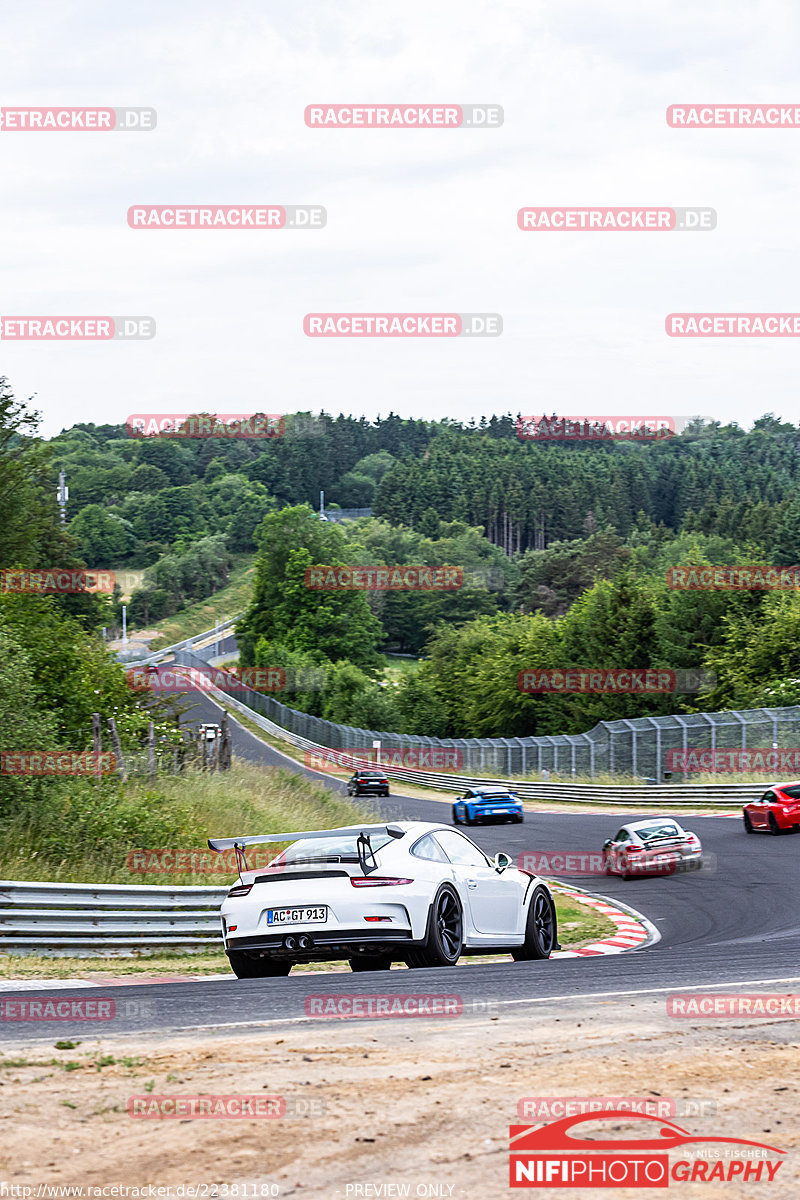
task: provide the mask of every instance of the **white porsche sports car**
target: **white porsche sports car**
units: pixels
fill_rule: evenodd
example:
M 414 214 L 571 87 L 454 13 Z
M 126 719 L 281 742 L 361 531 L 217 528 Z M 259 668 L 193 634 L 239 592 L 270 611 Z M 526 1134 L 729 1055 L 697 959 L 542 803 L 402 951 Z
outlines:
M 491 860 L 466 835 L 447 826 L 420 822 L 402 822 L 283 834 L 208 840 L 211 850 L 236 849 L 241 874 L 221 907 L 222 935 L 232 969 L 239 978 L 287 975 L 294 963 L 348 959 L 353 971 L 385 969 L 398 960 L 412 967 L 453 966 L 462 954 L 511 953 L 515 960 L 547 959 L 558 946 L 555 905 L 549 888 L 539 877 L 513 867 L 509 856 L 500 852 Z M 292 842 L 265 869 L 249 870 L 244 857 L 247 845 Z
M 632 822 L 622 827 L 614 836 L 603 843 L 603 865 L 606 874 L 618 874 L 625 880 L 644 875 L 667 875 L 682 871 L 700 869 L 703 865 L 702 845 L 695 833 L 685 831 L 673 817 L 655 816 Z

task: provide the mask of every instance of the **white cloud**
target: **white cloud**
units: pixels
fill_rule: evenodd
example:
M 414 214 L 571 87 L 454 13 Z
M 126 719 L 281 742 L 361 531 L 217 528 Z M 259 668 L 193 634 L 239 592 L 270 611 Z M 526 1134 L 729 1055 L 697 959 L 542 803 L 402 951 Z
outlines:
M 664 113 L 671 102 L 800 101 L 795 53 L 799 16 L 787 0 L 769 0 L 760 7 L 611 0 L 600 8 L 585 2 L 479 4 L 472 0 L 393 4 L 333 3 L 177 2 L 118 10 L 98 4 L 33 3 L 7 16 L 1 34 L 5 105 L 155 105 L 160 115 L 154 134 L 0 134 L 3 174 L 0 226 L 3 313 L 151 314 L 159 326 L 154 342 L 107 345 L 0 343 L 0 366 L 20 396 L 36 392 L 49 434 L 75 421 L 123 420 L 130 411 L 179 409 L 210 395 L 277 411 L 308 407 L 356 413 L 470 417 L 493 411 L 561 410 L 698 412 L 747 424 L 767 409 L 795 418 L 795 342 L 667 339 L 663 319 L 670 310 L 800 310 L 790 265 L 795 248 L 800 130 L 669 130 Z M 301 330 L 304 313 L 323 310 L 501 311 L 506 323 L 501 339 L 446 342 L 306 339 Z M 523 204 L 706 204 L 718 210 L 719 228 L 708 234 L 522 234 L 515 213 Z M 125 223 L 131 203 L 322 203 L 329 223 L 321 232 L 133 231 Z M 305 128 L 302 111 L 310 102 L 499 102 L 506 124 L 498 130 L 321 130 Z

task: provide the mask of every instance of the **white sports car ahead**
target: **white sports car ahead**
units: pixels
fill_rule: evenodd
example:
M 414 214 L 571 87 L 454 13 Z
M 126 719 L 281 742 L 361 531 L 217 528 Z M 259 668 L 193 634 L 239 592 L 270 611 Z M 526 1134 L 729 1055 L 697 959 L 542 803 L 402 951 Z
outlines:
M 681 871 L 700 869 L 703 864 L 702 846 L 699 839 L 694 833 L 685 831 L 675 819 L 663 816 L 656 816 L 629 823 L 603 843 L 603 863 L 606 874 L 618 874 L 625 880 L 644 875 L 666 875 Z
M 555 908 L 551 892 L 540 878 L 511 866 L 510 856 L 500 853 L 492 861 L 464 834 L 446 826 L 420 822 L 402 822 L 286 834 L 209 840 L 211 850 L 236 849 L 241 875 L 221 907 L 222 935 L 232 969 L 239 978 L 287 975 L 294 963 L 348 958 L 353 971 L 385 969 L 402 960 L 412 967 L 452 966 L 462 954 L 511 953 L 515 960 L 546 959 L 558 946 Z M 292 842 L 266 869 L 248 870 L 243 856 L 246 845 Z

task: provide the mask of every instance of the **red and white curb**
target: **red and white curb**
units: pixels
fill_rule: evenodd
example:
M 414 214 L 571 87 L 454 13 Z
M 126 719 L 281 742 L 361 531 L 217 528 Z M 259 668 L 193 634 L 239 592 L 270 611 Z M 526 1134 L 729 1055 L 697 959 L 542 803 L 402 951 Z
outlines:
M 551 956 L 555 958 L 569 958 L 619 954 L 628 951 L 657 943 L 661 936 L 656 926 L 636 910 L 619 902 L 592 895 L 574 886 L 555 881 L 548 881 L 552 891 L 572 897 L 612 921 L 617 928 L 614 934 L 590 945 L 572 950 L 557 951 Z

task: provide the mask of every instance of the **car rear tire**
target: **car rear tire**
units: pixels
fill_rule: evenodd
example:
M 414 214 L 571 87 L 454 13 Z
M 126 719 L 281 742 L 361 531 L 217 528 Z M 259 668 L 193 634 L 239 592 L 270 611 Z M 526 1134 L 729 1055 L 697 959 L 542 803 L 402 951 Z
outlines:
M 352 972 L 356 973 L 381 970 L 389 970 L 392 964 L 392 960 L 384 956 L 369 956 L 365 955 L 350 959 L 349 964 Z
M 554 902 L 551 894 L 540 884 L 535 889 L 529 905 L 526 924 L 525 939 L 523 945 L 512 950 L 512 956 L 515 961 L 526 961 L 549 958 L 557 943 L 557 921 Z
M 745 812 L 743 815 L 743 821 L 746 834 L 753 834 L 754 831 L 753 826 L 748 813 Z
M 430 907 L 424 944 L 417 950 L 410 953 L 407 958 L 407 963 L 410 968 L 418 968 L 454 966 L 462 953 L 464 932 L 463 914 L 460 902 L 454 888 L 445 884 L 439 891 Z
M 461 823 L 459 818 L 457 814 L 457 809 L 454 803 L 452 806 L 452 821 L 453 825 L 457 826 Z
M 524 814 L 520 814 L 520 815 L 514 818 L 514 823 L 523 823 L 524 821 Z
M 770 833 L 774 836 L 779 836 L 782 832 L 773 813 L 769 813 L 769 825 Z
M 278 960 L 271 960 L 267 958 L 253 958 L 243 953 L 234 951 L 228 953 L 229 962 L 238 979 L 287 976 L 294 964 L 290 961 Z
M 610 855 L 604 850 L 602 863 L 604 874 L 610 876 L 614 873 L 612 860 Z

